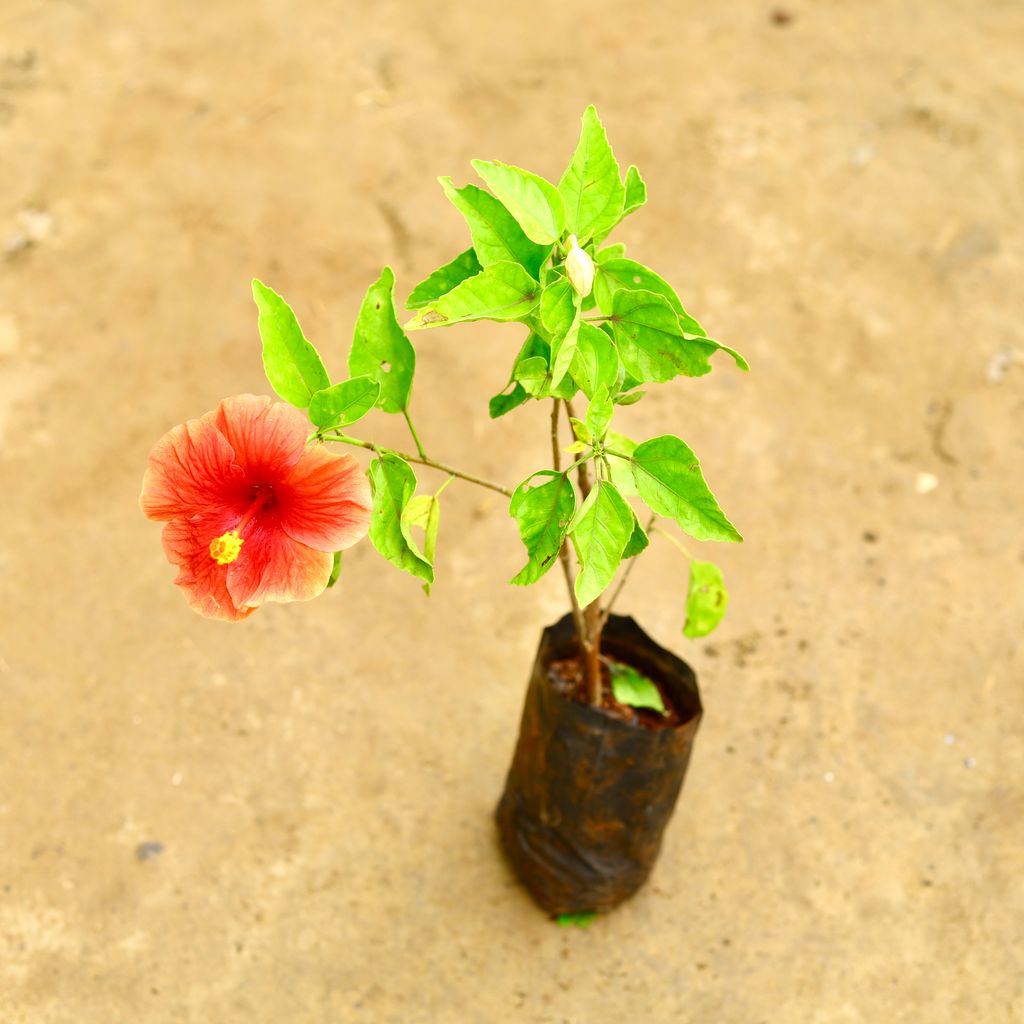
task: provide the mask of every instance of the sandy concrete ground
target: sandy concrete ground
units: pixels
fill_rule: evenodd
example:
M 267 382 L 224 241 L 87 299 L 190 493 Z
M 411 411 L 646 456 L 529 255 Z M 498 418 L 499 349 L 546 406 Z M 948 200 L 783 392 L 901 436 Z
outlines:
M 0 570 L 0 1022 L 690 1022 L 736 1024 L 1024 1021 L 1024 652 L 1024 414 L 1024 63 L 1024 9 L 1010 1 L 786 4 L 794 19 L 777 26 L 767 3 L 519 3 L 501 12 L 417 3 L 4 1 L 0 8 Z M 711 378 L 664 388 L 625 416 L 635 436 L 677 430 L 701 454 L 714 487 L 749 543 L 715 553 L 731 581 L 732 611 L 720 634 L 692 646 L 679 635 L 683 567 L 666 546 L 639 568 L 623 606 L 699 668 L 707 711 L 684 797 L 650 887 L 587 931 L 558 929 L 535 910 L 499 857 L 489 816 L 502 784 L 539 628 L 564 610 L 557 575 L 526 591 L 505 587 L 521 556 L 501 499 L 453 487 L 442 529 L 439 584 L 431 601 L 363 544 L 348 557 L 342 586 L 311 606 L 270 606 L 235 628 L 188 613 L 136 500 L 147 449 L 165 428 L 243 390 L 264 391 L 248 279 L 257 273 L 293 300 L 307 331 L 340 370 L 360 295 L 385 261 L 395 264 L 402 293 L 463 244 L 464 228 L 433 180 L 445 172 L 467 181 L 470 156 L 498 157 L 558 175 L 587 101 L 598 104 L 621 160 L 643 168 L 653 200 L 621 233 L 633 252 L 675 281 L 691 311 L 751 359 L 749 378 L 721 364 Z M 485 400 L 504 380 L 516 337 L 500 327 L 421 337 L 415 412 L 432 452 L 511 483 L 548 457 L 543 408 L 488 423 Z M 400 436 L 382 417 L 375 436 Z M 142 842 L 164 850 L 140 861 Z

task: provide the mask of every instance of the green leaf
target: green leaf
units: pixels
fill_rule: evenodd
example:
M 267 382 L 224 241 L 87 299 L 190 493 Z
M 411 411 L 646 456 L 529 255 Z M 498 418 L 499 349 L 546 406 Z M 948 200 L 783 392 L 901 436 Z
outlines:
M 547 358 L 540 356 L 531 356 L 518 360 L 513 369 L 514 377 L 524 388 L 530 397 L 539 398 L 544 396 L 549 375 Z
M 686 619 L 683 631 L 688 638 L 698 638 L 710 634 L 721 622 L 727 609 L 728 597 L 721 570 L 714 563 L 690 560 L 690 575 L 686 609 Z
M 575 292 L 567 278 L 561 276 L 545 287 L 541 295 L 539 312 L 542 325 L 553 336 L 566 333 L 576 315 L 577 309 L 573 297 Z
M 436 270 L 426 279 L 416 286 L 406 301 L 406 308 L 411 309 L 419 309 L 450 291 L 463 280 L 478 273 L 483 268 L 474 249 L 470 248 L 457 256 L 447 264 Z
M 597 912 L 576 912 L 574 913 L 566 913 L 558 915 L 556 919 L 557 923 L 560 927 L 572 927 L 585 928 L 589 926 L 598 916 Z
M 513 381 L 500 393 L 489 400 L 489 415 L 491 419 L 497 419 L 528 401 L 531 396 L 519 382 Z M 511 386 L 512 390 L 508 391 Z
M 611 230 L 621 217 L 625 193 L 617 163 L 595 108 L 591 105 L 587 107 L 582 119 L 582 128 L 578 145 L 570 164 L 559 182 L 558 190 L 564 201 L 567 229 L 582 240 Z
M 363 375 L 334 385 L 317 392 L 312 396 L 309 406 L 309 415 L 311 422 L 321 429 L 345 426 L 356 422 L 372 409 L 378 400 L 381 389 L 380 383 L 371 377 Z
M 440 504 L 436 495 L 416 495 L 409 500 L 401 515 L 401 527 L 403 536 L 408 544 L 430 567 L 434 565 L 440 515 Z M 424 530 L 424 541 L 421 548 L 416 544 L 411 531 L 414 526 Z M 431 580 L 424 583 L 424 591 L 429 595 L 431 587 Z
M 606 448 L 626 458 L 612 456 L 609 460 L 610 478 L 622 495 L 634 496 L 638 494 L 632 466 L 630 459 L 637 446 L 637 442 L 615 431 L 609 431 L 606 436 L 605 441 Z
M 615 259 L 621 258 L 625 256 L 626 248 L 625 244 L 619 243 L 615 243 L 600 249 L 596 254 L 595 259 L 595 263 L 600 263 Z
M 634 557 L 648 547 L 650 542 L 646 532 L 639 522 L 634 513 L 633 524 L 633 529 L 623 554 L 623 559 Z
M 619 366 L 618 356 L 613 343 L 606 333 L 587 321 L 580 321 L 576 346 L 569 372 L 588 399 L 592 399 L 598 388 L 604 385 L 612 392 L 616 384 Z
M 631 535 L 634 515 L 631 508 L 612 483 L 605 480 L 598 480 L 570 526 L 570 532 L 581 567 L 575 582 L 576 596 L 581 606 L 586 606 L 599 597 L 611 582 L 622 559 L 623 552 Z
M 698 322 L 687 314 L 675 290 L 659 275 L 649 268 L 631 259 L 618 258 L 605 261 L 596 268 L 595 279 L 595 291 L 599 308 L 604 315 L 612 314 L 612 297 L 620 288 L 632 291 L 641 290 L 660 295 L 667 300 L 680 319 L 680 326 L 685 333 L 703 336 L 705 332 Z
M 675 520 L 686 533 L 699 540 L 741 541 L 742 537 L 726 517 L 703 479 L 699 462 L 691 449 L 680 439 L 671 435 L 663 435 L 639 444 L 632 454 L 632 465 L 639 495 L 652 511 Z
M 333 555 L 333 563 L 331 573 L 327 585 L 327 589 L 332 588 L 337 582 L 340 576 L 342 565 L 342 551 L 336 551 Z
M 552 247 L 539 245 L 528 238 L 510 212 L 493 196 L 476 186 L 469 184 L 460 189 L 456 189 L 450 177 L 438 178 L 447 197 L 463 216 L 469 228 L 475 253 L 483 266 L 502 261 L 518 262 L 536 279 Z
M 520 363 L 526 359 L 535 356 L 543 356 L 545 368 L 550 347 L 536 334 L 531 331 L 517 356 L 507 383 L 502 392 L 490 399 L 489 412 L 492 419 L 497 418 L 523 404 L 532 396 L 518 380 L 517 369 Z
M 590 429 L 586 422 L 582 421 L 575 417 L 569 416 L 570 424 L 575 437 L 579 440 L 587 444 L 591 443 L 593 439 Z
M 550 349 L 551 388 L 557 387 L 569 370 L 578 342 L 578 333 L 581 323 L 579 315 L 580 306 L 577 294 L 567 279 L 563 277 L 546 287 L 541 295 L 540 306 L 541 323 L 551 336 Z
M 629 165 L 625 180 L 625 197 L 622 216 L 625 217 L 646 203 L 647 197 L 646 185 L 635 165 Z
M 351 377 L 367 375 L 381 384 L 377 405 L 386 412 L 397 413 L 405 411 L 408 407 L 415 368 L 415 354 L 412 344 L 403 332 L 396 318 L 393 295 L 394 275 L 390 267 L 384 267 L 378 280 L 368 288 L 358 315 L 348 362 Z
M 602 384 L 588 406 L 586 423 L 594 439 L 599 441 L 603 439 L 613 416 L 614 408 L 613 403 L 609 395 L 607 386 Z
M 513 495 L 510 504 L 510 514 L 516 519 L 520 534 L 528 554 L 528 563 L 510 582 L 516 585 L 529 585 L 541 578 L 556 561 L 576 506 L 575 489 L 565 474 L 542 470 L 519 485 Z M 549 478 L 545 483 L 535 486 L 530 484 L 538 475 Z
M 684 337 L 676 313 L 664 297 L 648 291 L 622 289 L 614 293 L 611 323 L 620 358 L 628 373 L 639 381 L 665 382 L 678 375 L 696 377 L 711 372 L 709 357 L 715 346 L 700 339 Z
M 292 310 L 283 299 L 257 279 L 252 281 L 252 292 L 258 311 L 258 329 L 261 337 L 263 361 L 267 378 L 273 389 L 283 400 L 300 409 L 307 407 L 313 394 L 330 385 L 330 380 L 317 349 L 306 340 Z
M 581 321 L 578 311 L 565 334 L 553 336 L 551 343 L 550 389 L 557 389 L 562 382 L 566 378 L 576 352 L 578 341 L 578 335 Z M 571 390 L 575 393 L 575 385 Z
M 397 567 L 429 583 L 434 582 L 433 568 L 411 545 L 403 528 L 403 513 L 415 491 L 416 477 L 410 465 L 394 453 L 386 452 L 371 462 L 369 475 L 373 496 L 373 502 L 369 532 L 370 541 L 379 553 Z
M 627 406 L 635 404 L 641 400 L 647 392 L 643 390 L 639 390 L 617 395 L 613 398 L 616 405 Z
M 551 245 L 559 239 L 565 229 L 565 212 L 562 198 L 555 186 L 541 177 L 517 167 L 499 162 L 472 160 L 472 165 L 504 207 L 511 213 L 529 239 L 541 245 Z
M 540 302 L 540 285 L 517 263 L 503 261 L 486 266 L 480 273 L 463 281 L 450 292 L 420 310 L 404 326 L 410 331 L 484 319 L 499 321 L 520 320 L 529 315 Z
M 618 702 L 636 708 L 646 708 L 654 710 L 664 715 L 667 711 L 660 691 L 654 682 L 631 666 L 617 662 L 609 663 L 613 696 Z
M 716 346 L 716 348 L 729 354 L 733 359 L 737 367 L 744 372 L 748 372 L 750 368 L 746 360 L 739 352 L 732 348 L 713 339 L 707 338 L 707 342 Z

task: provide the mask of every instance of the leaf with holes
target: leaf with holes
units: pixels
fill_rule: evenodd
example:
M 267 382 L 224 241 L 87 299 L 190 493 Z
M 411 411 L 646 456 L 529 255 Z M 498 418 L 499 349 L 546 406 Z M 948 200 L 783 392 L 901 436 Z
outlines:
M 412 345 L 397 321 L 393 299 L 394 275 L 390 267 L 384 267 L 377 281 L 368 288 L 357 318 L 352 346 L 347 360 L 351 377 L 367 375 L 381 385 L 376 405 L 387 413 L 401 413 L 408 408 L 415 369 L 415 353 Z
M 522 540 L 527 550 L 528 562 L 511 581 L 515 585 L 529 585 L 541 578 L 556 561 L 576 506 L 575 489 L 564 474 L 542 470 L 519 485 L 513 495 L 510 504 L 510 514 L 516 519 Z M 544 483 L 534 486 L 533 482 L 538 476 L 547 478 Z
M 742 537 L 724 514 L 703 478 L 699 462 L 691 449 L 680 439 L 671 435 L 662 435 L 639 444 L 631 455 L 631 462 L 639 495 L 653 512 L 674 519 L 683 530 L 697 540 L 742 541 Z
M 552 246 L 539 245 L 528 238 L 510 212 L 493 196 L 475 185 L 470 184 L 456 189 L 450 177 L 438 178 L 447 197 L 466 220 L 473 243 L 473 248 L 480 263 L 484 266 L 503 261 L 516 262 L 523 266 L 532 277 L 537 278 Z
M 376 550 L 395 566 L 429 583 L 434 581 L 432 565 L 411 544 L 403 524 L 403 514 L 415 491 L 417 478 L 410 465 L 394 453 L 386 452 L 371 462 L 369 473 L 373 499 L 369 533 L 370 540 Z
M 472 166 L 501 203 L 514 217 L 528 238 L 541 245 L 551 245 L 559 239 L 565 227 L 565 211 L 563 201 L 558 189 L 542 177 L 514 166 L 495 161 L 472 160 Z
M 462 281 L 480 272 L 482 266 L 473 248 L 469 248 L 448 263 L 434 271 L 429 277 L 415 287 L 406 302 L 407 309 L 419 309 L 450 291 Z
M 611 582 L 617 570 L 632 532 L 634 516 L 631 508 L 612 483 L 600 479 L 594 486 L 569 528 L 581 568 L 575 582 L 575 592 L 581 606 L 586 606 L 599 597 Z
M 582 119 L 581 135 L 572 161 L 559 182 L 558 190 L 564 202 L 566 225 L 568 231 L 583 240 L 606 233 L 618 222 L 622 213 L 625 189 L 620 179 L 619 168 L 595 108 L 591 105 L 587 107 Z
M 258 311 L 258 329 L 261 337 L 263 360 L 266 376 L 274 391 L 285 401 L 300 409 L 308 406 L 313 395 L 331 383 L 318 351 L 304 336 L 293 311 L 280 296 L 257 279 L 252 282 L 252 292 Z
M 726 612 L 728 603 L 728 595 L 721 570 L 714 563 L 690 560 L 690 575 L 686 608 L 686 617 L 683 633 L 690 638 L 698 638 L 710 634 L 721 622 Z
M 344 381 L 322 390 L 313 395 L 309 407 L 309 416 L 312 423 L 322 430 L 329 428 L 346 426 L 356 422 L 372 409 L 378 400 L 381 388 L 379 382 L 368 376 L 361 376 Z
M 667 300 L 679 318 L 681 330 L 685 333 L 703 336 L 705 332 L 699 323 L 687 314 L 676 292 L 662 277 L 646 266 L 630 259 L 620 257 L 600 263 L 596 269 L 594 290 L 598 306 L 602 313 L 607 316 L 613 314 L 613 294 L 621 288 L 632 291 L 641 290 L 660 295 Z

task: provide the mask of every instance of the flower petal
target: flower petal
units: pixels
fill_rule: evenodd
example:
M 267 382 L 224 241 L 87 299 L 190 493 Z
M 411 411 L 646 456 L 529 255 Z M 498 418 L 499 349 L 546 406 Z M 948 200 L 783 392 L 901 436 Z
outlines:
M 234 450 L 235 460 L 244 472 L 247 480 L 251 484 L 272 486 L 284 481 L 303 453 L 310 428 L 305 416 L 295 408 L 282 403 L 275 403 L 267 396 L 239 395 L 222 400 L 215 413 L 217 427 Z
M 331 453 L 322 445 L 317 445 L 306 450 L 286 482 L 274 491 L 279 503 L 280 525 L 291 538 L 318 550 L 333 552 L 350 547 L 364 537 L 368 531 L 372 501 L 369 482 L 358 461 L 350 454 Z
M 227 567 L 227 586 L 231 599 L 236 606 L 257 606 L 266 601 L 289 602 L 314 598 L 325 590 L 333 565 L 332 554 L 315 550 L 291 538 L 277 526 L 275 516 L 256 516 L 243 535 L 244 543 L 238 559 Z
M 210 544 L 213 539 L 233 528 L 238 519 L 238 514 L 228 508 L 219 512 L 202 514 L 188 518 L 177 518 L 166 525 L 163 532 L 163 544 L 168 560 L 179 567 L 179 574 L 175 582 L 182 590 L 190 607 L 203 616 L 234 621 L 244 619 L 254 611 L 255 607 L 245 607 L 232 599 L 227 586 L 228 565 L 220 566 L 210 554 Z
M 140 496 L 140 507 L 148 518 L 161 521 L 180 516 L 189 516 L 228 506 L 235 507 L 241 499 L 242 471 L 235 463 L 233 448 L 215 426 L 214 413 L 208 413 L 201 418 L 190 420 L 166 433 L 151 450 Z

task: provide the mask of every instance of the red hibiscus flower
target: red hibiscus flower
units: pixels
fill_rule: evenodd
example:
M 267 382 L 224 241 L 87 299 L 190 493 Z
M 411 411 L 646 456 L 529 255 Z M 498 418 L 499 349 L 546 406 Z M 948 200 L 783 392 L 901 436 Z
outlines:
M 215 411 L 170 430 L 152 449 L 139 503 L 147 518 L 166 522 L 162 542 L 169 561 L 181 570 L 176 580 L 191 608 L 205 616 L 230 620 L 242 620 L 266 600 L 284 602 L 314 598 L 325 589 L 333 566 L 333 552 L 350 547 L 368 532 L 371 501 L 369 482 L 354 457 L 305 444 L 309 426 L 300 411 L 265 397 L 242 395 L 223 400 Z

